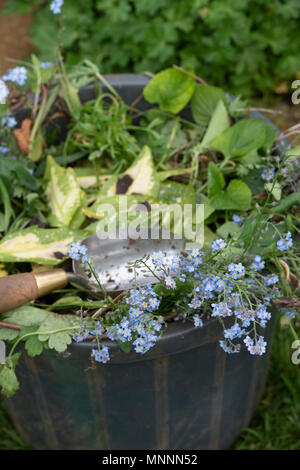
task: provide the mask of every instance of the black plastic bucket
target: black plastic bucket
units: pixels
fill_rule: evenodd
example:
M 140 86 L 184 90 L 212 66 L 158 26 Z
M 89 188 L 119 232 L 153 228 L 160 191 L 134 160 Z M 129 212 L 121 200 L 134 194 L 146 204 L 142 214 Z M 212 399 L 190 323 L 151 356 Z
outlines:
M 248 424 L 259 401 L 266 377 L 276 317 L 275 312 L 264 333 L 268 343 L 267 354 L 258 357 L 252 356 L 245 350 L 238 354 L 228 355 L 219 346 L 222 330 L 217 320 L 210 320 L 201 328 L 179 322 L 172 323 L 153 349 L 144 355 L 122 352 L 117 345 L 108 340 L 106 344 L 110 347 L 111 360 L 108 364 L 92 366 L 90 361 L 91 343 L 71 344 L 67 353 L 60 355 L 50 350 L 35 358 L 23 355 L 16 370 L 20 381 L 20 389 L 15 396 L 6 401 L 9 413 L 18 431 L 24 440 L 36 449 L 147 449 L 221 449 L 228 448 Z M 142 96 L 142 89 L 149 80 L 145 75 L 127 75 L 109 76 L 109 81 L 128 104 Z M 81 89 L 80 98 L 84 101 L 93 98 L 93 86 Z M 142 98 L 136 106 L 141 110 L 149 106 Z M 258 113 L 254 117 L 261 117 L 270 122 Z

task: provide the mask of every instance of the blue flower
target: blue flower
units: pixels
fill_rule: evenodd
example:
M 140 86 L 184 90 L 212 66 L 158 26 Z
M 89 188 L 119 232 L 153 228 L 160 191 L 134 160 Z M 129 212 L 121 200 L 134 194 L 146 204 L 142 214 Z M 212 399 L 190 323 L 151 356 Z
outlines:
M 81 260 L 82 263 L 87 263 L 90 261 L 89 257 L 87 253 L 87 247 L 79 242 L 73 242 L 72 244 L 68 246 L 67 251 L 71 259 L 77 260 Z
M 174 280 L 169 276 L 167 276 L 164 281 L 167 288 L 170 289 L 174 289 L 176 288 L 176 284 Z
M 108 347 L 104 346 L 102 346 L 101 349 L 92 349 L 91 356 L 92 357 L 96 360 L 95 361 L 102 363 L 107 363 L 110 359 Z
M 271 275 L 265 278 L 265 284 L 266 286 L 270 286 L 276 284 L 279 280 L 278 276 L 274 274 L 272 275 Z
M 0 145 L 0 152 L 4 155 L 6 155 L 9 151 L 10 149 L 8 147 Z
M 75 333 L 73 336 L 74 341 L 78 342 L 76 343 L 84 341 L 87 337 L 89 335 L 89 331 L 87 330 L 82 331 L 84 332 Z
M 240 352 L 240 345 L 231 345 L 226 342 L 227 341 L 221 340 L 220 339 L 219 343 L 221 347 L 225 352 L 229 354 L 238 353 Z
M 233 221 L 239 225 L 243 225 L 242 224 L 244 220 L 244 218 L 236 214 L 233 214 L 232 219 Z
M 241 264 L 243 263 L 234 264 L 236 263 L 230 263 L 228 267 L 228 271 L 231 273 L 231 277 L 234 279 L 237 279 L 243 277 L 245 274 L 245 267 Z
M 6 99 L 9 95 L 10 92 L 8 88 L 4 82 L 4 81 L 0 79 L 0 104 L 5 104 Z
M 244 342 L 247 348 L 251 355 L 261 355 L 265 353 L 267 344 L 262 336 L 260 336 L 258 340 L 255 341 L 255 343 L 254 345 L 254 340 L 252 339 L 248 336 L 245 337 Z
M 199 315 L 194 315 L 193 318 L 194 322 L 194 326 L 197 327 L 201 327 L 203 326 L 203 322 L 201 318 L 200 319 Z
M 59 14 L 61 13 L 61 9 L 64 3 L 64 0 L 53 0 L 51 4 L 50 5 L 50 9 L 53 13 L 54 14 Z
M 250 269 L 252 269 L 257 272 L 258 271 L 262 270 L 265 266 L 265 261 L 260 257 L 262 256 L 256 255 L 254 259 L 254 262 L 250 265 Z
M 13 69 L 9 69 L 8 74 L 3 76 L 2 79 L 5 81 L 10 81 L 16 83 L 20 86 L 24 85 L 27 79 L 27 70 L 23 67 L 16 67 Z
M 245 330 L 240 328 L 240 327 L 237 322 L 232 327 L 224 330 L 224 337 L 231 340 L 235 338 L 243 336 L 245 334 Z
M 53 66 L 54 64 L 51 62 L 42 62 L 40 65 L 42 69 L 48 68 Z
M 261 176 L 261 178 L 265 181 L 269 182 L 270 181 L 274 178 L 275 170 L 275 168 L 271 167 L 273 168 L 266 168 L 262 171 Z
M 226 242 L 222 239 L 218 239 L 214 241 L 211 246 L 212 250 L 216 252 L 217 251 L 219 251 L 223 249 L 227 246 Z
M 277 242 L 277 249 L 280 251 L 286 251 L 293 246 L 292 235 L 291 237 L 291 232 L 289 232 L 283 237 L 285 237 L 284 239 L 282 238 L 278 241 Z
M 6 126 L 10 128 L 12 128 L 16 126 L 17 124 L 17 122 L 15 118 L 10 116 L 6 116 L 1 119 L 1 124 L 2 126 Z

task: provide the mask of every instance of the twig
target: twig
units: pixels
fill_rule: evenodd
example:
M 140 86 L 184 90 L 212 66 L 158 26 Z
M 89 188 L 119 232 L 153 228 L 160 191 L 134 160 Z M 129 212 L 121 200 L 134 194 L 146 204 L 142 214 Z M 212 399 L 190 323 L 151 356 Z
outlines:
M 13 323 L 2 321 L 0 321 L 0 327 L 8 328 L 10 329 L 17 330 L 21 330 L 23 327 L 23 325 L 21 325 Z
M 198 81 L 203 85 L 207 85 L 207 84 L 202 78 L 197 76 L 191 72 L 190 72 L 179 66 L 175 65 L 173 65 L 173 68 L 177 70 L 182 72 Z

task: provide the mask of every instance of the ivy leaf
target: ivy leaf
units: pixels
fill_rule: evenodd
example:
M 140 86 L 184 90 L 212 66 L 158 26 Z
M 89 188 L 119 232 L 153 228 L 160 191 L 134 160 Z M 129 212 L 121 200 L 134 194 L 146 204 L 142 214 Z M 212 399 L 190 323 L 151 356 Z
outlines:
M 214 86 L 204 85 L 206 86 L 197 86 L 193 95 L 191 102 L 191 107 L 194 120 L 201 126 L 204 127 L 208 125 L 220 100 L 225 105 L 227 101 L 224 93 L 222 89 Z
M 2 388 L 2 393 L 8 397 L 8 398 L 14 395 L 19 388 L 19 382 L 16 376 L 15 372 L 13 368 L 10 368 L 4 365 L 5 366 L 0 366 L 0 384 Z
M 169 68 L 155 75 L 149 83 L 145 87 L 143 92 L 146 100 L 151 103 L 158 103 L 161 110 L 177 114 L 187 105 L 193 94 L 195 86 L 195 80 L 186 74 L 178 70 L 171 68 Z

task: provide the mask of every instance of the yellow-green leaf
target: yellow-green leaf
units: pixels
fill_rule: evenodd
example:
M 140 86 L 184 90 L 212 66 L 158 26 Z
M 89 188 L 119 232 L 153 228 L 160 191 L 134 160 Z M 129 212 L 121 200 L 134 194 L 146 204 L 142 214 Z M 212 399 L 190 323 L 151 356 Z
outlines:
M 67 227 L 54 229 L 43 229 L 36 226 L 33 226 L 8 235 L 1 240 L 0 245 L 0 262 L 35 262 L 41 264 L 54 265 L 60 263 L 67 253 L 67 248 L 69 244 L 81 238 L 81 233 L 69 230 Z

